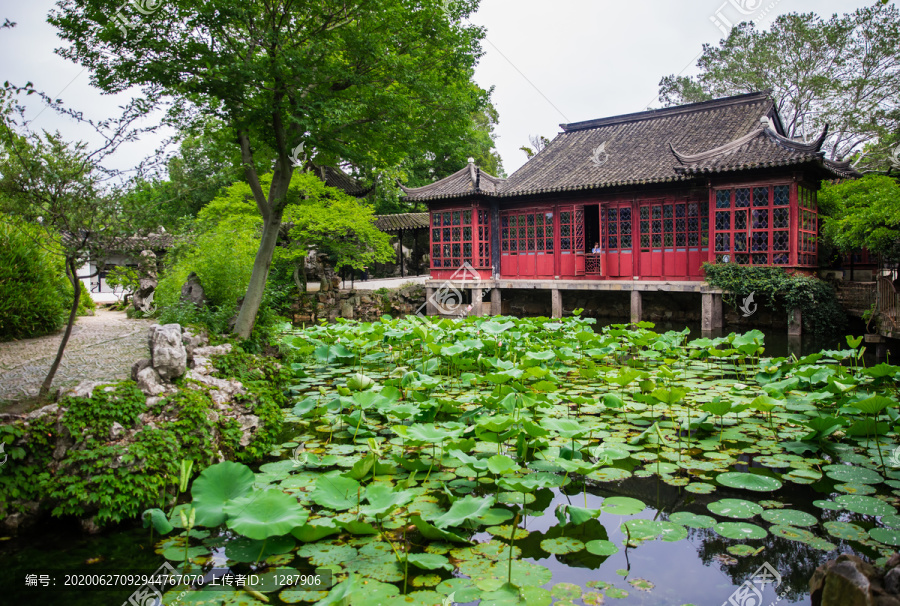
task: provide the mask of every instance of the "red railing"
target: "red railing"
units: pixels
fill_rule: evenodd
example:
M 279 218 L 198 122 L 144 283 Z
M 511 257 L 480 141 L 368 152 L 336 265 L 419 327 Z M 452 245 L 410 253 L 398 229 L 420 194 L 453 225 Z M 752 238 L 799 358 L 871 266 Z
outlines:
M 585 255 L 585 273 L 590 275 L 591 274 L 599 275 L 603 273 L 602 268 L 602 254 L 596 254 L 590 253 Z

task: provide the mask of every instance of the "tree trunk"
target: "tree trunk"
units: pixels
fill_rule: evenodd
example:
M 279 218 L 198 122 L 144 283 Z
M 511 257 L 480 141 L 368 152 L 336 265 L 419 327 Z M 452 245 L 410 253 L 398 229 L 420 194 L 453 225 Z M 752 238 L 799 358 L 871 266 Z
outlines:
M 56 373 L 61 363 L 65 348 L 70 337 L 77 315 L 77 311 L 80 300 L 81 292 L 77 271 L 72 258 L 66 258 L 66 271 L 67 277 L 73 285 L 74 291 L 74 297 L 67 325 L 55 359 L 49 371 L 40 388 L 39 395 L 39 400 L 45 400 L 49 394 L 52 383 Z
M 256 317 L 262 301 L 263 295 L 279 234 L 282 219 L 283 211 L 272 212 L 271 219 L 264 219 L 260 246 L 256 255 L 250 280 L 234 329 L 235 335 L 242 339 L 249 338 L 255 323 Z

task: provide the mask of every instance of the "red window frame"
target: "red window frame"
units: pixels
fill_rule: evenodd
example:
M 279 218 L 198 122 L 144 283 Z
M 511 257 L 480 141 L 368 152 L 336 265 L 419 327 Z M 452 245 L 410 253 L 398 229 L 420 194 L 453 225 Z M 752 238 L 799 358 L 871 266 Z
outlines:
M 545 209 L 529 209 L 518 211 L 504 211 L 501 216 L 501 249 L 503 253 L 517 254 L 522 253 L 530 253 L 553 254 L 555 238 L 555 220 L 554 213 Z
M 817 190 L 798 184 L 798 213 L 797 264 L 803 266 L 816 266 L 818 262 L 818 248 L 817 244 L 818 224 Z
M 735 262 L 741 265 L 769 265 L 786 266 L 791 264 L 791 236 L 792 232 L 790 184 L 760 184 L 737 187 L 716 188 L 713 193 L 712 206 L 713 248 L 716 262 Z
M 632 208 L 630 204 L 605 208 L 606 215 L 603 227 L 603 251 L 613 253 L 623 252 L 627 253 L 632 251 L 633 241 L 633 231 Z
M 460 269 L 465 262 L 474 267 L 490 267 L 489 220 L 482 230 L 479 224 L 479 209 L 470 207 L 436 210 L 431 213 L 431 269 Z M 483 239 L 487 233 L 487 240 Z

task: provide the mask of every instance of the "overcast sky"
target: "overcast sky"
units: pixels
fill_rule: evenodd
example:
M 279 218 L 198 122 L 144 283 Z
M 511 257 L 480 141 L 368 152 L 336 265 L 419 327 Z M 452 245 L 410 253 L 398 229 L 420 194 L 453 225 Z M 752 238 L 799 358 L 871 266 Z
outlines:
M 666 74 L 692 73 L 703 43 L 718 43 L 731 24 L 747 19 L 765 27 L 777 14 L 814 11 L 825 17 L 873 4 L 875 0 L 634 0 L 627 2 L 604 0 L 482 0 L 480 9 L 470 20 L 487 28 L 484 56 L 476 72 L 476 80 L 484 88 L 494 87 L 493 99 L 500 116 L 497 145 L 508 175 L 525 163 L 526 155 L 517 148 L 527 144 L 529 135 L 540 134 L 552 139 L 559 130 L 559 124 L 639 111 L 657 104 L 658 82 Z M 1 79 L 20 84 L 30 81 L 39 89 L 63 99 L 70 107 L 98 120 L 117 114 L 123 98 L 104 97 L 90 87 L 88 73 L 52 52 L 61 42 L 45 19 L 54 0 L 4 1 L 0 18 L 18 22 L 17 28 L 0 33 Z M 29 117 L 36 129 L 60 130 L 69 139 L 86 138 L 88 133 L 65 120 L 33 103 Z M 120 169 L 132 166 L 155 149 L 157 141 L 147 140 L 123 150 L 117 164 Z

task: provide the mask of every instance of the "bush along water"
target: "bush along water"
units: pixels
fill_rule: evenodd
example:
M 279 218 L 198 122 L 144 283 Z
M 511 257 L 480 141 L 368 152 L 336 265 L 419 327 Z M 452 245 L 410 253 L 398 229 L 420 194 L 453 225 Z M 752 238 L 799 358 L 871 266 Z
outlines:
M 224 381 L 239 377 L 244 386 L 226 399 L 209 384 L 183 377 L 176 380 L 173 392 L 148 399 L 133 381 L 94 387 L 91 394 L 80 397 L 70 396 L 23 419 L 2 426 L 0 437 L 7 444 L 8 462 L 0 468 L 0 516 L 9 530 L 34 520 L 48 510 L 53 516 L 77 516 L 88 529 L 137 518 L 146 507 L 165 506 L 176 494 L 181 460 L 190 461 L 196 474 L 215 462 L 230 459 L 252 463 L 270 450 L 281 428 L 286 397 L 282 393 L 288 385 L 286 373 L 275 360 L 237 350 L 212 358 L 215 380 Z
M 900 366 L 863 367 L 859 338 L 847 338 L 847 347 L 797 358 L 765 358 L 761 332 L 687 340 L 688 331 L 655 333 L 647 323 L 594 330 L 590 319 L 467 318 L 463 320 L 384 317 L 375 323 L 341 322 L 290 331 L 283 342 L 295 352 L 285 441 L 272 449 L 273 460 L 255 469 L 233 461 L 210 466 L 189 486 L 189 502 L 170 509 L 154 508 L 144 514 L 148 526 L 168 536 L 156 544 L 157 553 L 183 572 L 257 574 L 266 582 L 251 588 L 206 589 L 204 603 L 233 604 L 236 593 L 253 605 L 276 599 L 290 604 L 300 595 L 290 571 L 327 571 L 335 586 L 305 598 L 320 605 L 347 604 L 361 606 L 472 602 L 549 606 L 553 599 L 597 604 L 666 582 L 664 603 L 699 602 L 711 589 L 671 583 L 672 570 L 685 577 L 709 566 L 709 553 L 737 587 L 765 561 L 784 577 L 778 593 L 798 602 L 808 590 L 810 563 L 852 548 L 884 563 L 900 544 L 897 460 L 900 444 L 897 384 Z M 653 555 L 669 543 L 683 543 L 678 560 L 661 569 Z M 171 588 L 164 600 L 174 599 L 189 586 Z M 231 372 L 240 375 L 243 361 L 236 357 Z M 227 564 L 212 556 L 224 547 Z M 696 547 L 697 562 L 683 556 Z M 566 567 L 563 583 L 554 572 Z
M 846 317 L 838 302 L 834 288 L 829 284 L 817 278 L 799 274 L 791 274 L 779 267 L 742 266 L 734 263 L 716 264 L 705 263 L 703 267 L 707 282 L 712 286 L 723 290 L 725 302 L 736 308 L 743 298 L 754 293 L 775 308 L 789 316 L 793 309 L 800 309 L 805 330 L 820 335 L 837 334 L 846 326 Z

